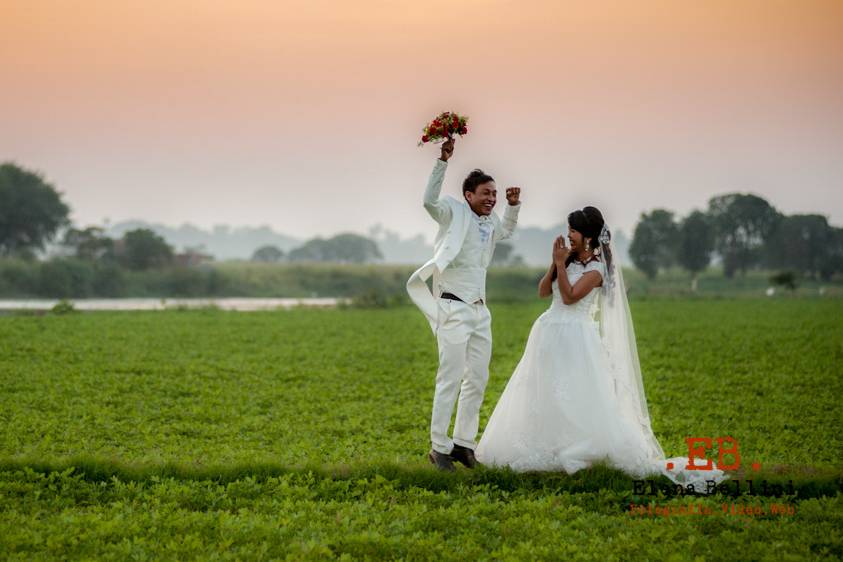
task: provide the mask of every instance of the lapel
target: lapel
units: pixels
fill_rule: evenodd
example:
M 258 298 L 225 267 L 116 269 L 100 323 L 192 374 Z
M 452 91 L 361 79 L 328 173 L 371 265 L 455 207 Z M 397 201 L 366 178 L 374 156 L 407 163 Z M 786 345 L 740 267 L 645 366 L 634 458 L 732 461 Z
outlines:
M 442 271 L 447 268 L 462 248 L 467 232 L 473 220 L 471 216 L 473 212 L 465 201 L 460 201 L 451 196 L 446 196 L 442 199 L 447 202 L 452 212 L 452 218 L 449 224 L 440 227 L 435 246 L 435 252 L 433 258 L 412 274 L 407 283 L 407 290 L 411 299 L 420 309 L 427 319 L 434 334 L 438 328 L 438 303 L 434 293 L 438 294 L 439 277 Z M 493 223 L 492 244 L 495 240 L 495 235 L 500 227 L 500 218 L 493 212 L 490 217 Z M 433 294 L 427 284 L 427 279 L 432 278 Z
M 440 270 L 445 269 L 459 252 L 461 249 L 472 220 L 470 213 L 472 213 L 471 209 L 465 201 L 460 201 L 450 196 L 447 196 L 443 199 L 450 205 L 452 219 L 446 230 L 445 234 L 438 249 L 436 258 L 437 264 Z

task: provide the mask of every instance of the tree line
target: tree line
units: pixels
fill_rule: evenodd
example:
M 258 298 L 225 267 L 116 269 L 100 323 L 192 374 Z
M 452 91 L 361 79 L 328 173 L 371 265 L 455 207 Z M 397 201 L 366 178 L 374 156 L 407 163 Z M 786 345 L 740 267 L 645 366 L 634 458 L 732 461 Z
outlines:
M 752 269 L 778 270 L 791 276 L 827 280 L 843 272 L 843 229 L 833 226 L 820 214 L 782 214 L 764 199 L 753 194 L 731 193 L 711 198 L 705 211 L 695 210 L 682 219 L 667 209 L 656 209 L 642 214 L 635 229 L 629 252 L 634 265 L 652 280 L 663 269 L 678 266 L 690 272 L 695 288 L 697 275 L 717 260 L 727 278 Z M 21 287 L 40 279 L 35 285 L 45 285 L 38 293 L 66 292 L 52 289 L 60 286 L 91 287 L 75 293 L 120 294 L 121 271 L 140 272 L 177 265 L 191 265 L 210 257 L 192 249 L 181 255 L 152 229 L 140 228 L 125 232 L 121 238 L 112 238 L 99 226 L 75 227 L 69 219 L 70 209 L 58 191 L 39 174 L 7 161 L 0 165 L 0 257 L 15 257 L 29 262 L 61 233 L 58 242 L 68 256 L 44 263 L 40 274 L 25 273 L 22 265 L 5 268 L 0 284 Z M 254 250 L 252 261 L 373 263 L 384 259 L 374 239 L 344 232 L 329 238 L 314 237 L 286 254 L 275 246 L 264 246 Z M 507 244 L 500 244 L 493 261 L 498 265 L 517 265 L 523 263 Z M 172 283 L 180 287 L 192 279 L 185 271 L 173 275 Z M 207 285 L 214 288 L 219 282 L 210 275 Z
M 188 250 L 181 260 L 172 245 L 151 229 L 140 228 L 127 231 L 121 238 L 110 238 L 103 227 L 95 226 L 79 228 L 71 224 L 69 217 L 70 209 L 59 192 L 38 173 L 23 168 L 11 162 L 0 164 L 0 257 L 14 257 L 32 261 L 49 243 L 58 239 L 58 243 L 70 256 L 86 262 L 111 264 L 131 270 L 140 271 L 174 265 L 180 261 L 188 265 L 196 258 L 212 258 L 196 250 Z M 384 258 L 375 241 L 349 232 L 325 239 L 319 237 L 309 240 L 286 255 L 277 247 L 265 246 L 257 249 L 252 256 L 252 261 L 269 261 L 370 263 Z
M 791 272 L 794 276 L 825 280 L 843 272 L 843 229 L 829 224 L 825 216 L 818 214 L 783 214 L 763 198 L 753 194 L 731 193 L 710 198 L 706 211 L 696 210 L 679 219 L 671 210 L 657 209 L 642 214 L 635 228 L 629 252 L 635 267 L 653 280 L 661 270 L 677 265 L 690 273 L 695 289 L 697 276 L 716 260 L 722 265 L 724 275 L 730 278 L 754 269 L 780 270 Z
M 287 254 L 274 245 L 266 245 L 259 248 L 252 254 L 251 261 L 266 262 L 316 262 L 349 263 L 361 264 L 381 261 L 383 256 L 376 242 L 366 237 L 351 233 L 342 233 L 329 238 L 317 237 L 307 241 L 299 247 L 293 249 Z

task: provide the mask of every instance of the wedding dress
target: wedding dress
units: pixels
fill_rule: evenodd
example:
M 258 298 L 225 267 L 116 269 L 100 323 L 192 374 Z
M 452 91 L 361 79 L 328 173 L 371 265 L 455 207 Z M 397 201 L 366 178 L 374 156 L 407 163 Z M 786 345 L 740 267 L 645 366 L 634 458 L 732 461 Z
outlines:
M 641 380 L 635 338 L 619 264 L 613 264 L 608 272 L 602 261 L 592 261 L 584 265 L 575 260 L 565 268 L 572 287 L 587 271 L 598 271 L 604 283 L 571 306 L 563 303 L 557 281 L 553 282 L 553 295 L 551 305 L 533 324 L 523 355 L 490 417 L 475 453 L 479 463 L 492 466 L 507 466 L 516 471 L 561 471 L 572 473 L 602 460 L 636 478 L 662 474 L 684 487 L 690 484 L 697 492 L 705 492 L 706 479 L 719 483 L 728 477 L 720 469 L 688 470 L 688 457 L 667 458 L 652 431 Z M 695 459 L 696 465 L 705 465 L 705 460 Z

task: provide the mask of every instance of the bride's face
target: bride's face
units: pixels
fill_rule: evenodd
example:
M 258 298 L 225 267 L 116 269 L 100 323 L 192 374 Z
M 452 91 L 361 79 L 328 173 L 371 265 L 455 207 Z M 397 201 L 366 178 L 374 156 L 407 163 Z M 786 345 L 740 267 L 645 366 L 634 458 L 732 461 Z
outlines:
M 578 231 L 570 227 L 569 226 L 568 238 L 570 247 L 572 252 L 576 252 L 580 251 L 583 247 L 583 235 Z

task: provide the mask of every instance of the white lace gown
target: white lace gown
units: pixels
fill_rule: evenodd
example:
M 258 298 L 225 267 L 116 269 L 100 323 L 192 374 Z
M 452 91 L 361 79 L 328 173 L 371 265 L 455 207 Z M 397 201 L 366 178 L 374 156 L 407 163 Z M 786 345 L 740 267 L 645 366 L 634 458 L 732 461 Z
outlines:
M 524 353 L 491 416 L 475 452 L 478 461 L 485 465 L 509 467 L 516 471 L 562 471 L 573 473 L 601 460 L 637 478 L 663 473 L 676 483 L 691 484 L 700 492 L 706 479 L 723 480 L 723 472 L 716 469 L 709 471 L 686 471 L 687 457 L 664 459 L 662 450 L 651 430 L 634 420 L 616 400 L 610 359 L 601 339 L 598 323 L 595 319 L 600 291 L 594 290 L 573 305 L 564 305 L 557 284 L 554 280 L 552 304 L 533 324 Z M 572 286 L 587 271 L 595 270 L 604 275 L 603 263 L 593 261 L 584 266 L 578 262 L 571 263 L 566 270 Z M 667 460 L 674 461 L 674 470 L 666 470 Z

